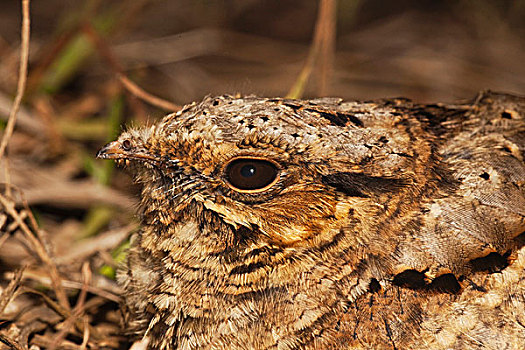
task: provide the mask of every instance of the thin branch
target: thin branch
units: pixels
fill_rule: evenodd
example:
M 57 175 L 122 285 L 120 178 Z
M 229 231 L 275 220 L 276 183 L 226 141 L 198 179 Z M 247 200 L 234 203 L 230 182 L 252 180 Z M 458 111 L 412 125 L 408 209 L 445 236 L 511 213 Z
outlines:
M 119 80 L 128 91 L 135 96 L 144 101 L 152 105 L 164 110 L 175 112 L 181 109 L 181 106 L 177 105 L 153 95 L 147 92 L 141 88 L 124 75 L 122 73 L 118 75 Z
M 0 160 L 2 159 L 8 143 L 12 135 L 16 121 L 17 115 L 25 90 L 27 78 L 27 72 L 29 52 L 30 26 L 30 10 L 29 6 L 30 2 L 29 0 L 22 0 L 22 22 L 21 45 L 21 49 L 20 66 L 19 70 L 17 90 L 14 102 L 11 110 L 6 128 L 0 146 Z
M 96 31 L 88 22 L 87 24 L 83 26 L 83 30 L 87 35 L 89 39 L 93 42 L 99 53 L 109 64 L 109 65 L 117 74 L 119 80 L 126 90 L 127 90 L 134 96 L 154 106 L 167 111 L 175 112 L 181 109 L 181 106 L 177 105 L 153 95 L 145 91 L 125 76 L 123 68 L 114 56 L 109 47 L 105 44 Z

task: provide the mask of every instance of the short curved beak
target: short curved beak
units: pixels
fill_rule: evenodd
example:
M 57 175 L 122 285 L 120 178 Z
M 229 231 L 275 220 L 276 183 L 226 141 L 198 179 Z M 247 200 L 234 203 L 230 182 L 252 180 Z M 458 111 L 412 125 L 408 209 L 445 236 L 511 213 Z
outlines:
M 160 160 L 156 157 L 149 154 L 142 150 L 132 149 L 126 150 L 122 147 L 122 143 L 118 141 L 114 141 L 109 143 L 102 148 L 97 152 L 96 157 L 100 159 L 109 159 L 118 160 L 122 159 L 131 160 L 135 160 L 149 162 L 159 162 Z
M 96 157 L 100 159 L 118 159 L 127 158 L 128 156 L 127 152 L 124 151 L 121 147 L 120 143 L 118 141 L 114 141 L 107 144 L 97 152 Z

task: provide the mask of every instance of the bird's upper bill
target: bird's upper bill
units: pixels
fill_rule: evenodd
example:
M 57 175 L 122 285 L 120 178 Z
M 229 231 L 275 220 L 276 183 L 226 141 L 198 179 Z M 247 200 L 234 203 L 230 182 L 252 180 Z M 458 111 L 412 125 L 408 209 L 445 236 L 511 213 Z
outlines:
M 129 140 L 125 139 L 123 140 L 119 140 L 113 141 L 107 144 L 102 148 L 98 151 L 96 157 L 100 159 L 104 159 L 123 160 L 130 159 L 146 161 L 157 161 L 157 158 L 145 152 L 142 152 L 131 145 Z
M 118 159 L 127 158 L 127 152 L 123 150 L 121 145 L 119 141 L 112 141 L 106 145 L 98 151 L 96 157 L 102 159 Z

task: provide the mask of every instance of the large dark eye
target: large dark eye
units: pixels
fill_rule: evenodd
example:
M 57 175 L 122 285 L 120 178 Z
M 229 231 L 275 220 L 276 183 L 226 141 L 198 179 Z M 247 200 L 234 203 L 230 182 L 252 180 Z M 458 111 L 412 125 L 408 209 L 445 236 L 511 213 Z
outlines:
M 131 150 L 132 144 L 130 140 L 126 139 L 122 141 L 122 146 L 123 150 L 127 151 Z
M 276 181 L 278 173 L 278 169 L 275 164 L 267 160 L 244 158 L 240 158 L 232 161 L 226 168 L 226 176 L 231 186 L 238 190 L 249 191 L 255 191 L 264 189 Z

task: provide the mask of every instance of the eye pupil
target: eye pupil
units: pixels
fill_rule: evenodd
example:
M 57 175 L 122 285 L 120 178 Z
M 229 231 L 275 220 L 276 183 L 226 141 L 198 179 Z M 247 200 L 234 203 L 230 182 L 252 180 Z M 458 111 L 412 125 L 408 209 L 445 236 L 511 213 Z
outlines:
M 256 173 L 256 167 L 250 164 L 251 165 L 244 165 L 240 170 L 240 174 L 245 177 L 251 177 L 255 175 Z
M 252 191 L 265 190 L 277 181 L 277 177 L 279 171 L 275 163 L 266 160 L 247 158 L 239 158 L 230 162 L 226 167 L 226 178 L 233 189 L 241 191 Z
M 127 151 L 129 151 L 130 150 L 132 145 L 131 146 L 131 141 L 127 139 L 122 142 L 122 148 Z

